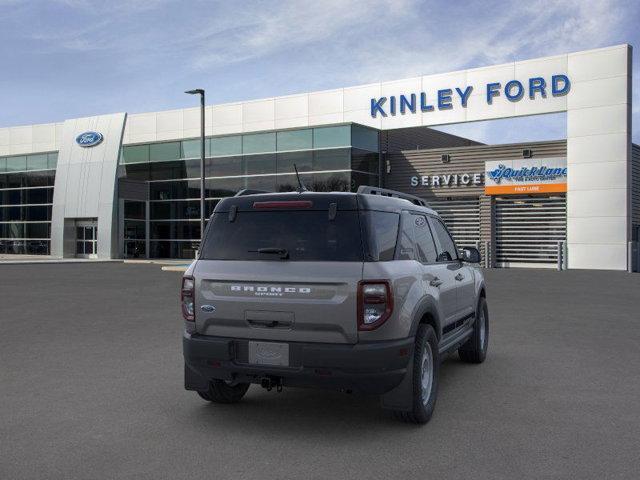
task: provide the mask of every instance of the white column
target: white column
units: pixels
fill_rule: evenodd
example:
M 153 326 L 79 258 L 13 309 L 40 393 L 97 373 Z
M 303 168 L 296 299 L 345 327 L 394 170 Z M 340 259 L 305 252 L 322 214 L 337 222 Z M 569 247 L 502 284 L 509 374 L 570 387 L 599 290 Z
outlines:
M 631 47 L 627 45 L 576 53 L 568 55 L 568 75 L 572 83 L 571 90 L 567 97 L 567 159 L 568 166 L 567 221 L 568 268 L 583 268 L 627 270 L 627 243 L 630 238 L 631 210 L 630 206 L 631 126 Z

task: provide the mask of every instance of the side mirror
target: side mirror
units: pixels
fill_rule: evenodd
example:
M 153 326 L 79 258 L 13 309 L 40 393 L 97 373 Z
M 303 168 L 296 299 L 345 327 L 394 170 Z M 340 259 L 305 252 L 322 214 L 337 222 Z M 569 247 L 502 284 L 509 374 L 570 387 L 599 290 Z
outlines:
M 466 247 L 461 250 L 461 257 L 464 262 L 473 263 L 481 263 L 481 255 L 477 248 L 471 247 Z

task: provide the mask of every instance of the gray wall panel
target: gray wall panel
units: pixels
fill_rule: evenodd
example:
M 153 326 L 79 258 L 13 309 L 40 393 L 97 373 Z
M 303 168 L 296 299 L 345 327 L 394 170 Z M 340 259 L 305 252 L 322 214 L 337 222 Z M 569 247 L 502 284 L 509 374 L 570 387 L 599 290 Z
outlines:
M 98 225 L 98 258 L 113 258 L 117 256 L 117 190 L 116 173 L 126 114 L 114 114 L 67 120 L 63 126 L 54 191 L 51 242 L 51 252 L 53 256 L 71 256 L 69 245 L 71 240 L 67 238 L 71 233 L 69 226 L 75 219 L 96 218 Z M 78 135 L 87 131 L 95 131 L 103 134 L 103 141 L 94 147 L 84 148 L 79 146 L 75 140 Z

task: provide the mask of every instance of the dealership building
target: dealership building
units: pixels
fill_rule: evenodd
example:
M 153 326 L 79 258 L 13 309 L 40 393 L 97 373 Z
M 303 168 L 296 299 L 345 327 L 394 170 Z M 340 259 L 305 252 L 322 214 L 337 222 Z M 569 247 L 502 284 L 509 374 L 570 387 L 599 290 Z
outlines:
M 206 216 L 210 215 L 218 201 L 243 189 L 290 191 L 296 189 L 295 164 L 307 188 L 318 191 L 354 191 L 361 185 L 381 186 L 423 197 L 446 221 L 459 246 L 479 246 L 489 266 L 637 270 L 640 223 L 640 148 L 631 141 L 632 83 L 631 46 L 618 46 L 447 73 L 331 90 L 205 107 L 205 182 Z M 119 113 L 64 120 L 60 123 L 0 128 L 0 254 L 40 254 L 58 257 L 123 258 L 193 258 L 200 236 L 200 108 L 135 114 Z M 553 141 L 487 145 L 429 128 L 433 126 L 552 113 L 566 112 L 567 138 Z

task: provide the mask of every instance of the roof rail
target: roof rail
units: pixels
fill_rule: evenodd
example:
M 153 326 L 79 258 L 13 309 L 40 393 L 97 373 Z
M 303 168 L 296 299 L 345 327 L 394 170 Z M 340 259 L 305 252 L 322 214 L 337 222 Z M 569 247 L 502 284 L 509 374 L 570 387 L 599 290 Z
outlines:
M 419 206 L 428 207 L 427 202 L 423 199 L 419 197 L 402 192 L 393 190 L 370 186 L 365 185 L 361 185 L 356 192 L 359 194 L 365 194 L 399 198 L 407 200 L 412 203 Z
M 261 194 L 270 193 L 270 192 L 265 191 L 261 190 L 247 189 L 242 189 L 235 194 L 234 197 L 246 196 L 247 195 Z

